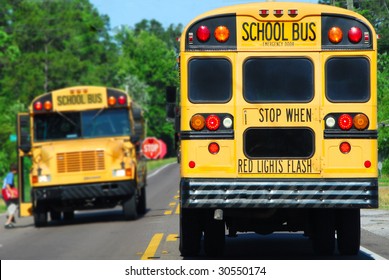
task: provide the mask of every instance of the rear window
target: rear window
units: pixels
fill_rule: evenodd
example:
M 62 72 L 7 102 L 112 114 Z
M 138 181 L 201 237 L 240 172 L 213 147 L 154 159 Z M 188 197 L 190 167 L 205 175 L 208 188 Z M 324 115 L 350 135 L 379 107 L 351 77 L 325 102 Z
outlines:
M 226 103 L 232 98 L 232 66 L 229 60 L 221 58 L 208 58 L 206 59 L 193 59 L 189 61 L 188 69 L 189 81 L 189 89 L 188 87 L 189 100 L 194 103 Z
M 271 102 L 275 103 L 286 102 L 308 102 L 313 99 L 314 93 L 314 69 L 313 64 L 308 58 L 250 58 L 243 64 L 244 96 L 245 100 L 252 103 L 263 102 Z
M 244 149 L 245 155 L 249 158 L 310 158 L 314 153 L 314 132 L 309 128 L 248 128 L 244 134 Z
M 329 59 L 326 63 L 326 93 L 327 99 L 333 102 L 367 102 L 370 98 L 370 63 L 368 59 L 361 57 L 337 57 Z

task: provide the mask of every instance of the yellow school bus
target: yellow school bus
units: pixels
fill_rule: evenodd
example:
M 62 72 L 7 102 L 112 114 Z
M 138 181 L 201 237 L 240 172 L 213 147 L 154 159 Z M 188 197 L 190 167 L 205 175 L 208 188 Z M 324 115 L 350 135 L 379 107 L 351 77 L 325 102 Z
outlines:
M 268 2 L 237 5 L 213 10 L 194 19 L 184 30 L 180 40 L 180 88 L 178 112 L 174 114 L 180 125 L 177 134 L 180 140 L 181 175 L 180 188 L 180 249 L 183 256 L 198 254 L 204 237 L 204 250 L 209 255 L 222 255 L 225 242 L 225 226 L 232 237 L 239 232 L 253 232 L 264 234 L 280 231 L 302 231 L 312 238 L 313 249 L 319 254 L 357 254 L 360 246 L 360 208 L 378 208 L 377 157 L 377 89 L 376 80 L 377 44 L 375 31 L 367 20 L 355 12 L 335 7 L 317 4 Z M 175 100 L 170 90 L 166 98 L 174 104 Z M 335 248 L 335 232 L 337 236 L 337 248 Z
M 73 218 L 75 210 L 106 208 L 122 205 L 125 218 L 131 220 L 146 211 L 146 183 L 147 169 L 140 150 L 140 142 L 144 139 L 143 118 L 141 109 L 134 104 L 126 92 L 112 88 L 92 86 L 78 86 L 51 91 L 36 97 L 32 102 L 27 113 L 18 114 L 18 126 L 19 182 L 21 187 L 20 204 L 20 216 L 33 215 L 35 226 L 40 227 L 47 225 L 49 213 L 52 221 L 63 219 L 68 220 Z

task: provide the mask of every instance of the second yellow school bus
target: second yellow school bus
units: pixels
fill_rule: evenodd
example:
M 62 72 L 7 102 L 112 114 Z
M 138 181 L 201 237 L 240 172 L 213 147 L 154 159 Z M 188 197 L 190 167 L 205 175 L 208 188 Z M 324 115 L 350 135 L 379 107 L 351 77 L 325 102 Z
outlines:
M 47 226 L 49 214 L 52 221 L 63 219 L 68 220 L 73 218 L 76 210 L 107 208 L 122 205 L 125 219 L 135 219 L 140 214 L 144 214 L 146 210 L 146 181 L 147 171 L 144 158 L 139 145 L 144 138 L 143 117 L 141 109 L 135 105 L 127 93 L 118 89 L 96 86 L 76 86 L 51 91 L 35 98 L 30 105 L 28 113 L 19 114 L 18 118 L 19 184 L 21 188 L 20 205 L 21 216 L 33 215 L 35 227 Z
M 194 19 L 185 29 L 181 37 L 180 56 L 180 109 L 176 117 L 180 123 L 181 177 L 180 250 L 183 255 L 194 255 L 199 253 L 203 235 L 205 252 L 210 255 L 219 255 L 223 253 L 226 225 L 230 236 L 249 231 L 264 234 L 280 231 L 303 231 L 312 238 L 314 250 L 320 254 L 333 254 L 335 250 L 335 232 L 337 236 L 338 251 L 342 254 L 357 254 L 360 246 L 360 208 L 378 208 L 377 161 L 377 108 L 376 63 L 377 49 L 376 34 L 370 23 L 357 13 L 336 7 L 314 4 L 272 2 L 237 5 L 213 10 Z

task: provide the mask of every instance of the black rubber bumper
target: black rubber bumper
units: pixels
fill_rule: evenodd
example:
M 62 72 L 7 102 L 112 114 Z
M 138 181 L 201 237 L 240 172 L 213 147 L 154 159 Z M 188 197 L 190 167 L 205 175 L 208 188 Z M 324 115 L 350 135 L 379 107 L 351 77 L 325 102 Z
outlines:
M 352 178 L 342 179 L 304 179 L 298 180 L 294 179 L 264 179 L 260 180 L 242 179 L 183 178 L 180 183 L 181 201 L 182 208 L 378 208 L 378 180 L 373 178 L 359 179 Z

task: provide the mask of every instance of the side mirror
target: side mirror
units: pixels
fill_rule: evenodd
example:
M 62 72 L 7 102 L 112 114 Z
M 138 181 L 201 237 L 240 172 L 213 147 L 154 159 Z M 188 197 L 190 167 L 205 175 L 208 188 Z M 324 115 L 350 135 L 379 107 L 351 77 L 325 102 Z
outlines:
M 174 103 L 175 105 L 176 101 L 176 87 L 170 86 L 166 88 L 166 103 Z
M 176 116 L 176 102 L 177 98 L 176 93 L 176 87 L 167 87 L 166 90 L 166 111 L 168 120 L 173 120 Z
M 24 114 L 20 113 L 19 115 L 18 113 L 18 148 L 26 154 L 29 153 L 32 147 L 31 145 L 30 124 L 30 118 L 28 114 Z

